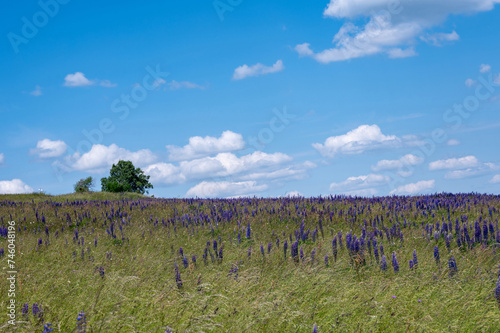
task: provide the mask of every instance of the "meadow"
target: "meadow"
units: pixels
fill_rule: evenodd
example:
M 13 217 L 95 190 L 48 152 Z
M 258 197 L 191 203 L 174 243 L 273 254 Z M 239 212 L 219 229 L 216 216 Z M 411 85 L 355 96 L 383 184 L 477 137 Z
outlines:
M 90 193 L 59 196 L 33 195 L 0 195 L 0 251 L 2 271 L 0 286 L 0 332 L 202 332 L 384 332 L 500 332 L 500 196 L 476 194 L 439 194 L 423 196 L 360 198 L 337 196 L 309 198 L 158 199 L 133 194 Z M 7 280 L 8 228 L 11 221 L 15 222 L 15 265 L 16 271 L 16 325 L 9 324 L 7 314 L 9 284 Z

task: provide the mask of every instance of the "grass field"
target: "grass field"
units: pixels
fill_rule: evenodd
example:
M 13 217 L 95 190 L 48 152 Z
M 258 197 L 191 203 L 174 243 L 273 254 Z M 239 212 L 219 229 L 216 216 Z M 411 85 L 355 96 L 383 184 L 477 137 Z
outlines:
M 57 332 L 312 332 L 315 323 L 319 332 L 500 332 L 500 302 L 495 297 L 495 288 L 500 272 L 500 236 L 498 222 L 500 215 L 500 197 L 475 194 L 443 194 L 415 197 L 352 198 L 346 197 L 206 200 L 176 199 L 157 199 L 136 195 L 115 195 L 95 193 L 60 196 L 30 195 L 0 195 L 0 226 L 7 228 L 9 221 L 15 221 L 16 319 L 15 326 L 8 323 L 7 238 L 0 236 L 0 247 L 6 250 L 1 260 L 3 272 L 0 282 L 1 310 L 0 332 L 42 332 L 46 323 Z M 381 269 L 382 253 L 382 244 L 388 270 Z M 417 265 L 410 269 L 414 249 L 418 257 Z M 448 266 L 451 256 L 456 260 L 456 271 Z M 399 271 L 394 271 L 393 252 L 397 259 Z M 292 244 L 297 246 L 297 257 L 292 257 Z M 373 239 L 377 241 L 378 261 L 375 253 Z M 437 245 L 440 261 L 433 256 Z M 333 246 L 334 238 L 337 244 L 336 261 Z M 33 314 L 34 302 L 41 311 Z M 81 311 L 86 315 L 77 320 Z M 22 310 L 27 302 L 28 312 Z

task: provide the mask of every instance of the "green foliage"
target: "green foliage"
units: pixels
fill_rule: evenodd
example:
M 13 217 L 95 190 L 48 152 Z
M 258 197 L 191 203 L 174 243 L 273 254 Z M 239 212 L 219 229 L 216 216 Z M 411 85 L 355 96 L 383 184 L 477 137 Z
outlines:
M 143 171 L 139 168 L 135 168 L 131 161 L 125 161 L 121 160 L 115 165 L 114 163 L 110 171 L 110 176 L 102 178 L 101 181 L 102 191 L 118 193 L 121 192 L 133 192 L 142 194 L 147 193 L 147 189 L 154 187 L 149 181 L 150 176 L 145 175 Z
M 94 185 L 94 181 L 92 177 L 88 177 L 84 179 L 80 179 L 74 186 L 74 191 L 78 193 L 89 192 L 91 191 Z

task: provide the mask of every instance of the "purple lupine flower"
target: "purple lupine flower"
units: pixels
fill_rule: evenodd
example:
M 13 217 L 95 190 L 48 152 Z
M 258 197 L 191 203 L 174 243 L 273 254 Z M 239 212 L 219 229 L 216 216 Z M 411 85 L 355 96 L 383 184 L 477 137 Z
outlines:
M 77 333 L 85 333 L 86 331 L 86 316 L 84 312 L 82 311 L 78 314 L 77 321 Z
M 217 246 L 218 248 L 217 240 L 214 240 L 213 243 L 213 248 L 216 255 L 218 255 L 217 250 L 218 252 Z
M 284 255 L 286 259 L 287 247 L 288 249 L 288 243 L 286 239 L 285 240 L 283 247 L 284 249 Z
M 450 272 L 450 276 L 452 276 L 458 271 L 457 266 L 455 258 L 453 256 L 449 259 L 448 263 Z
M 263 256 L 265 256 L 264 248 L 262 242 L 261 244 L 260 249 Z
M 38 303 L 33 303 L 32 309 L 33 315 L 34 316 L 36 316 L 39 312 L 40 314 L 40 309 L 38 305 Z
M 177 286 L 180 289 L 182 286 L 183 285 L 181 277 L 177 263 L 176 261 L 175 264 L 175 278 Z
M 184 256 L 183 259 L 183 264 L 186 269 L 188 266 L 188 261 L 186 256 Z
M 271 250 L 272 246 L 272 244 L 273 243 L 269 242 L 267 247 L 268 253 L 269 254 Z
M 381 264 L 381 269 L 384 271 L 388 270 L 387 269 L 387 263 L 385 255 L 382 255 Z
M 395 272 L 399 272 L 399 265 L 397 259 L 396 254 L 394 251 L 392 254 L 392 264 Z
M 182 258 L 184 256 L 183 249 L 181 246 L 179 249 L 179 253 Z
M 316 250 L 315 248 L 314 248 L 311 253 L 311 262 L 313 263 L 315 258 Z
M 277 238 L 276 243 L 277 248 L 279 249 L 279 246 L 280 242 L 279 238 Z
M 439 263 L 440 259 L 439 250 L 438 246 L 435 246 L 434 249 L 434 256 L 436 263 Z
M 414 268 L 414 261 L 413 260 L 409 260 L 409 268 L 412 269 Z
M 313 327 L 313 333 L 317 333 L 318 332 L 317 329 L 317 324 L 314 324 Z
M 334 259 L 335 263 L 336 262 L 337 256 L 337 236 L 335 236 L 332 241 L 332 248 Z
M 384 255 L 384 251 L 383 244 L 380 244 L 380 254 L 383 255 Z
M 223 259 L 223 246 L 221 246 L 219 250 L 218 256 L 220 261 L 221 260 Z
M 98 270 L 101 277 L 104 278 L 105 274 L 105 271 L 103 267 L 99 267 L 99 268 Z
M 249 260 L 251 256 L 251 245 L 248 250 L 248 255 L 247 253 Z
M 250 239 L 251 237 L 251 231 L 250 224 L 248 221 L 247 225 L 246 236 L 247 239 Z
M 379 262 L 379 253 L 377 244 L 377 240 L 375 239 L 372 240 L 372 241 L 374 253 L 375 258 L 377 263 Z
M 328 261 L 329 257 L 328 259 L 328 254 L 326 254 L 324 258 L 325 266 L 328 266 L 329 262 Z
M 417 258 L 417 254 L 415 249 L 414 248 L 413 255 L 413 263 L 416 268 L 418 264 Z
M 500 306 L 500 276 L 499 279 L 497 281 L 495 291 L 495 297 Z
M 54 330 L 48 326 L 51 326 L 52 324 L 50 323 L 48 323 L 44 325 L 44 331 L 41 333 L 46 333 L 51 332 Z
M 239 231 L 238 234 L 238 243 L 241 244 L 241 231 Z
M 28 303 L 24 303 L 22 307 L 22 314 L 26 316 L 28 315 L 29 309 L 29 305 Z

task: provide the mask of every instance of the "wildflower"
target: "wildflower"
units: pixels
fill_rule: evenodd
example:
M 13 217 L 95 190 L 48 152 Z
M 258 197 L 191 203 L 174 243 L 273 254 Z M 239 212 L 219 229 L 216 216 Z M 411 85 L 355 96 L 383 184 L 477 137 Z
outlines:
M 315 248 L 314 248 L 311 253 L 311 262 L 313 263 L 315 258 L 316 250 Z
M 221 261 L 223 258 L 223 246 L 221 246 L 219 250 L 218 256 Z
M 177 286 L 180 289 L 182 286 L 183 285 L 180 273 L 178 267 L 177 262 L 175 262 L 175 278 Z
M 439 250 L 438 246 L 435 246 L 434 249 L 434 256 L 436 263 L 439 263 L 440 259 Z
M 29 309 L 29 305 L 28 303 L 24 303 L 22 307 L 22 314 L 26 316 L 28 315 Z
M 260 249 L 263 256 L 265 256 L 264 248 L 263 247 L 262 242 L 260 248 Z
M 103 267 L 99 267 L 99 268 L 98 270 L 101 277 L 104 278 L 105 272 L 104 268 Z
M 277 238 L 276 243 L 277 248 L 279 249 L 279 246 L 280 242 L 279 238 Z
M 186 256 L 184 256 L 183 259 L 183 264 L 186 269 L 188 266 L 188 261 Z
M 193 254 L 192 259 L 193 264 L 197 265 L 196 264 L 196 256 L 194 255 Z
M 273 243 L 269 242 L 267 247 L 268 253 L 269 254 L 271 250 L 272 246 L 272 244 Z
M 38 303 L 34 303 L 32 307 L 33 316 L 37 316 L 41 311 L 40 306 L 39 308 Z
M 335 262 L 337 258 L 337 237 L 336 235 L 333 239 L 332 243 L 332 247 L 334 259 Z
M 500 278 L 499 278 L 496 284 L 495 293 L 495 297 L 500 306 Z
M 44 325 L 44 331 L 41 333 L 46 333 L 51 332 L 54 330 L 48 326 L 51 326 L 52 324 L 50 323 L 48 323 Z
M 387 263 L 385 255 L 382 255 L 381 264 L 381 269 L 384 271 L 388 270 L 387 269 Z
M 392 264 L 395 272 L 398 272 L 399 270 L 399 265 L 397 259 L 396 254 L 394 251 L 392 254 Z
M 416 250 L 414 248 L 413 255 L 413 263 L 415 267 L 418 265 L 417 256 Z
M 241 243 L 241 231 L 239 231 L 238 234 L 238 243 Z
M 286 259 L 287 247 L 288 249 L 288 243 L 286 239 L 285 240 L 283 247 L 284 249 L 284 255 Z
M 82 311 L 78 314 L 77 321 L 77 333 L 85 333 L 86 331 L 86 316 L 84 312 Z
M 326 265 L 327 267 L 329 262 L 328 261 L 329 257 L 328 259 L 328 254 L 326 254 L 324 259 L 325 263 L 325 267 Z
M 182 258 L 184 256 L 183 249 L 181 246 L 179 249 L 179 253 Z
M 218 244 L 217 246 L 217 240 L 214 240 L 213 243 L 213 248 L 216 255 L 217 255 L 217 248 Z
M 413 260 L 409 260 L 409 268 L 412 269 L 413 269 L 414 265 L 414 261 Z
M 453 276 L 457 271 L 457 266 L 455 258 L 453 256 L 449 259 L 448 263 L 450 272 L 450 276 Z
M 394 295 L 391 297 L 394 299 L 396 299 L 396 296 Z
M 313 333 L 317 333 L 317 324 L 314 324 L 313 327 Z
M 247 239 L 250 239 L 251 237 L 251 233 L 250 224 L 248 221 L 247 225 L 246 236 Z
M 248 257 L 250 260 L 251 254 L 251 245 L 248 250 Z

